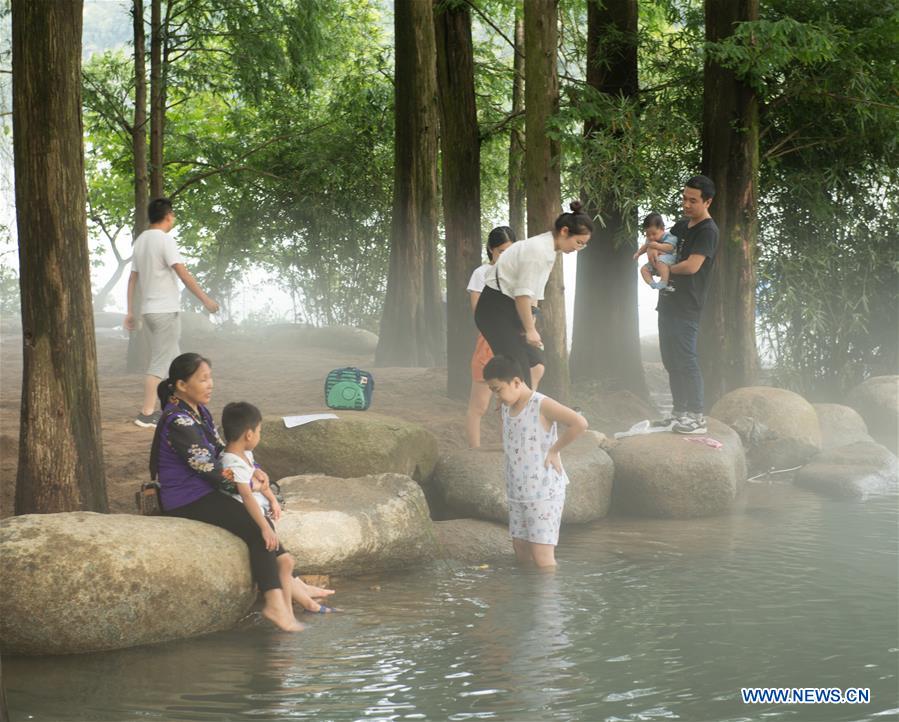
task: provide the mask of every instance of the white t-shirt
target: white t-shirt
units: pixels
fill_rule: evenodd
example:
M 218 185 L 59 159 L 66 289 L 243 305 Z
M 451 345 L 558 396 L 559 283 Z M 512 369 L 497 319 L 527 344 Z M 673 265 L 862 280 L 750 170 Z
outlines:
M 493 264 L 485 263 L 474 270 L 470 278 L 467 289 L 468 292 L 481 293 L 486 285 L 486 277 L 488 272 L 493 268 Z
M 554 246 L 554 241 L 551 231 L 514 243 L 502 253 L 495 265 L 496 272 L 486 275 L 486 285 L 513 299 L 520 296 L 530 296 L 536 300 L 543 300 L 544 290 L 557 256 Z
M 231 469 L 233 474 L 233 481 L 237 484 L 251 484 L 253 475 L 255 471 L 253 455 L 251 451 L 245 451 L 244 453 L 249 460 L 249 464 L 239 455 L 229 452 L 224 452 L 221 456 L 221 462 L 224 469 Z M 259 504 L 264 514 L 268 515 L 270 512 L 270 505 L 268 499 L 260 492 L 257 491 L 252 494 Z M 241 494 L 234 494 L 233 497 L 242 502 Z
M 141 292 L 141 313 L 168 313 L 180 311 L 180 289 L 177 275 L 171 266 L 183 262 L 174 240 L 169 234 L 157 229 L 147 229 L 140 234 L 133 245 L 132 271 L 138 273 L 138 279 Z

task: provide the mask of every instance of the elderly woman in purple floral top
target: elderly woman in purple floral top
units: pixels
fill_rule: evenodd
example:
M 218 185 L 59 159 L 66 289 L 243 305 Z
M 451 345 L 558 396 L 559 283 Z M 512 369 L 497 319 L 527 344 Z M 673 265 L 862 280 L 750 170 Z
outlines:
M 159 477 L 161 500 L 164 514 L 209 523 L 227 530 L 243 539 L 249 550 L 252 575 L 265 599 L 262 614 L 284 631 L 300 631 L 303 627 L 296 619 L 289 603 L 290 591 L 283 592 L 277 556 L 284 553 L 281 547 L 266 542 L 255 523 L 240 502 L 218 490 L 232 488 L 231 472 L 222 468 L 219 457 L 224 446 L 206 406 L 212 396 L 213 382 L 210 362 L 198 354 L 186 353 L 175 358 L 169 369 L 169 377 L 160 383 L 157 391 L 163 408 L 162 416 L 157 425 L 150 458 L 151 477 Z M 253 479 L 264 486 L 269 482 L 265 473 L 258 469 Z

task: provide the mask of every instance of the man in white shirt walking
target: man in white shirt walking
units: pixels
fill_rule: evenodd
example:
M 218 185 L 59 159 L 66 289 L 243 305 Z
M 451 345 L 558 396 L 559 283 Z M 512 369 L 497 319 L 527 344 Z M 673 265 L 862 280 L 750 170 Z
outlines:
M 167 198 L 157 198 L 150 202 L 148 209 L 149 227 L 134 241 L 132 267 L 128 285 L 128 310 L 124 322 L 125 329 L 135 330 L 136 324 L 133 312 L 135 290 L 140 280 L 141 318 L 147 329 L 150 340 L 150 360 L 145 377 L 142 409 L 133 422 L 144 428 L 154 428 L 160 417 L 160 411 L 155 409 L 157 401 L 157 386 L 167 375 L 170 362 L 180 354 L 180 290 L 177 280 L 181 280 L 186 288 L 193 293 L 210 313 L 217 313 L 220 305 L 207 295 L 184 265 L 174 240 L 169 234 L 176 221 L 171 201 Z

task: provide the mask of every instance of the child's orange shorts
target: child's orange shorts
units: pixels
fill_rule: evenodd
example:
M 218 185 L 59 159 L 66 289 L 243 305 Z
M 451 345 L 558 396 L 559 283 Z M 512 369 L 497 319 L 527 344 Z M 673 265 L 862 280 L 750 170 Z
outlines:
M 472 380 L 476 382 L 484 382 L 483 372 L 485 365 L 492 359 L 494 354 L 485 338 L 479 333 L 477 339 L 476 346 L 471 361 L 471 366 Z

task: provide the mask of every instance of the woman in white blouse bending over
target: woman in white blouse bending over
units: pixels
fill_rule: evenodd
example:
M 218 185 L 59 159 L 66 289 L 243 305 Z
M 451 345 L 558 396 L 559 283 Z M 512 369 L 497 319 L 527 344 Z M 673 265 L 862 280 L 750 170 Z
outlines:
M 570 204 L 571 212 L 561 214 L 555 221 L 553 230 L 515 243 L 502 253 L 498 261 L 486 275 L 486 284 L 475 309 L 475 322 L 494 354 L 508 356 L 516 361 L 522 370 L 522 379 L 533 389 L 530 368 L 539 364 L 544 364 L 542 339 L 536 329 L 533 310 L 544 297 L 544 290 L 558 252 L 569 253 L 584 249 L 593 231 L 592 219 L 582 211 L 581 203 L 575 201 Z
M 479 332 L 471 362 L 472 381 L 466 419 L 466 435 L 470 448 L 479 448 L 481 436 L 481 420 L 489 407 L 492 394 L 483 377 L 483 368 L 494 356 L 484 336 Z M 487 274 L 493 273 L 495 264 L 501 255 L 516 242 L 516 236 L 512 228 L 504 225 L 491 230 L 488 236 L 486 247 L 489 262 L 478 267 L 472 274 L 467 289 L 474 314 L 479 298 L 485 287 Z M 532 380 L 536 388 L 544 368 L 539 365 L 532 368 Z

